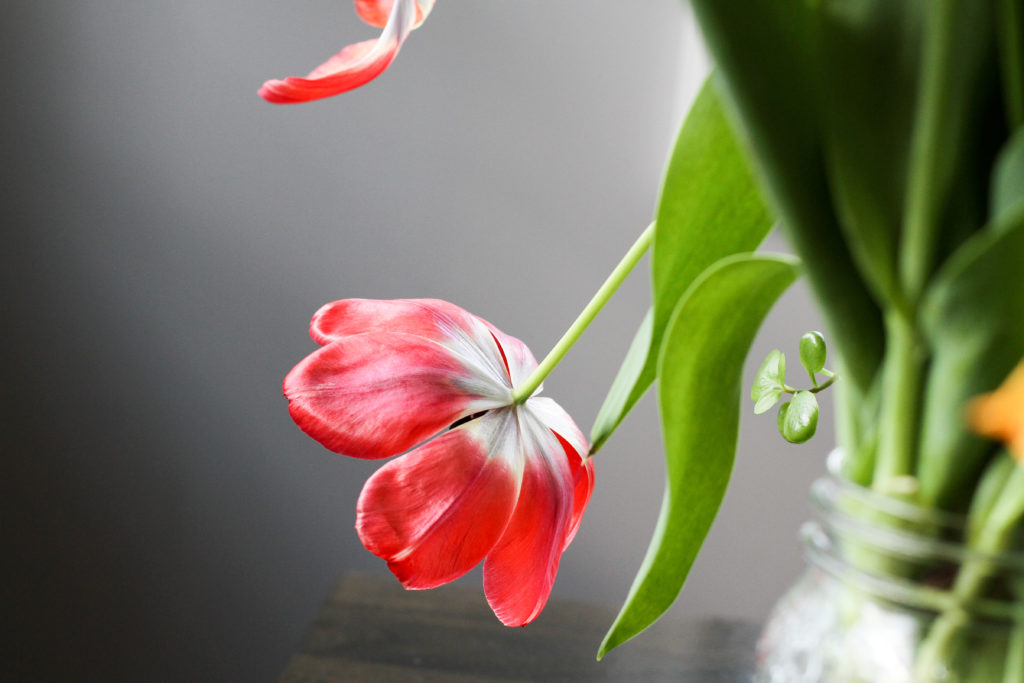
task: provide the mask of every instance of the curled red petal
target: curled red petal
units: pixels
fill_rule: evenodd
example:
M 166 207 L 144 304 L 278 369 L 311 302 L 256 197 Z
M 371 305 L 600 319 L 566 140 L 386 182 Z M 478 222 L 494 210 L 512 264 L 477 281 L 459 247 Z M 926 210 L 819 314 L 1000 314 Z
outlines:
M 284 380 L 284 392 L 289 401 L 289 412 L 300 428 L 330 450 L 358 458 L 382 458 L 401 453 L 435 435 L 455 421 L 476 412 L 503 405 L 501 400 L 471 390 L 474 386 L 484 393 L 490 388 L 493 394 L 501 389 L 465 365 L 460 358 L 440 344 L 418 336 L 394 332 L 375 332 L 342 338 L 318 350 L 296 365 Z
M 389 568 L 407 589 L 432 588 L 456 579 L 477 565 L 492 549 L 506 528 L 514 508 L 518 489 L 518 474 L 512 470 L 514 463 L 501 455 L 502 441 L 508 447 L 510 410 L 492 413 L 446 433 L 385 465 L 367 481 L 357 505 L 357 532 L 367 549 L 388 562 Z
M 517 626 L 529 623 L 539 615 L 548 599 L 572 523 L 574 499 L 574 483 L 562 445 L 553 434 L 527 414 L 523 414 L 520 421 L 522 444 L 524 451 L 524 468 L 520 493 L 512 517 L 501 538 L 484 562 L 484 588 L 487 599 L 495 614 L 504 625 Z
M 393 4 L 386 24 L 378 39 L 349 45 L 315 69 L 306 78 L 288 77 L 282 80 L 267 80 L 257 93 L 267 101 L 278 104 L 294 104 L 333 96 L 360 86 L 375 78 L 391 64 L 416 20 L 416 15 L 419 10 L 415 0 L 396 0 Z
M 568 547 L 575 537 L 581 523 L 583 515 L 591 497 L 595 482 L 593 460 L 588 457 L 582 460 L 566 441 L 556 434 L 565 451 L 570 468 L 573 484 L 573 505 L 571 518 L 563 549 Z
M 566 411 L 552 399 L 545 397 L 533 397 L 527 401 L 526 408 L 557 437 L 563 449 L 569 466 L 574 488 L 573 510 L 569 530 L 565 542 L 566 547 L 570 544 L 578 529 L 593 490 L 594 482 L 594 474 L 593 461 L 588 457 L 589 447 L 585 436 Z

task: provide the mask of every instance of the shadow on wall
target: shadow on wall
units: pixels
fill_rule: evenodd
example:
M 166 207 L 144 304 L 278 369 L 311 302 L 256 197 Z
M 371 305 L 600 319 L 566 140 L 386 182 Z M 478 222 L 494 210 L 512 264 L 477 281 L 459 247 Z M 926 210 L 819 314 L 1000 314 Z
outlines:
M 378 463 L 352 461 L 325 451 L 291 425 L 279 387 L 285 372 L 314 347 L 305 334 L 311 313 L 336 298 L 431 296 L 450 299 L 546 352 L 650 218 L 664 156 L 674 133 L 671 93 L 678 65 L 679 9 L 675 0 L 653 2 L 640 14 L 611 2 L 597 12 L 589 2 L 440 3 L 385 76 L 349 98 L 278 109 L 254 96 L 263 79 L 304 71 L 344 44 L 374 35 L 347 7 L 325 0 L 305 4 L 195 0 L 177 2 L 16 0 L 6 6 L 2 49 L 10 94 L 4 106 L 5 297 L 3 451 L 8 550 L 7 611 L 18 634 L 5 661 L 13 680 L 131 680 L 255 681 L 276 679 L 336 577 L 349 570 L 385 571 L 360 545 L 352 528 L 357 492 Z M 561 595 L 613 602 L 624 597 L 653 525 L 661 490 L 660 444 L 653 407 L 648 400 L 604 451 L 592 506 L 555 587 Z M 647 304 L 647 282 L 641 274 L 630 281 L 546 387 L 587 429 Z M 744 544 L 732 535 L 709 543 L 707 570 L 697 569 L 682 610 L 732 613 L 765 605 L 716 582 Z M 746 484 L 734 517 L 722 518 L 730 534 L 744 534 L 749 516 L 766 514 Z
M 279 387 L 285 372 L 313 348 L 305 333 L 310 314 L 327 300 L 349 296 L 438 296 L 456 301 L 524 337 L 542 354 L 648 215 L 672 122 L 659 85 L 673 80 L 677 6 L 667 0 L 639 17 L 616 7 L 597 17 L 583 0 L 558 5 L 531 0 L 512 7 L 443 2 L 385 77 L 349 98 L 293 108 L 271 108 L 254 95 L 262 80 L 308 69 L 345 43 L 372 36 L 348 6 L 322 0 L 302 6 L 264 2 L 17 1 L 6 9 L 3 46 L 12 96 L 5 105 L 6 296 L 4 449 L 9 465 L 4 498 L 11 521 L 9 611 L 19 635 L 6 662 L 16 680 L 275 680 L 336 576 L 351 569 L 384 571 L 360 546 L 351 527 L 358 490 L 375 465 L 328 454 L 291 425 Z M 593 415 L 601 387 L 562 385 L 564 401 Z M 607 48 L 626 41 L 629 55 Z

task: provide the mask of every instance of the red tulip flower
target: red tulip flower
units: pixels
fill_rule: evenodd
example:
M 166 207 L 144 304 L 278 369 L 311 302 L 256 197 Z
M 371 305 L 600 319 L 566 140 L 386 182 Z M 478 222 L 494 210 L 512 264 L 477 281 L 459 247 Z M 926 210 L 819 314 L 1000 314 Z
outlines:
M 330 303 L 314 314 L 310 336 L 323 347 L 301 361 L 284 379 L 291 417 L 308 434 L 332 451 L 359 458 L 377 459 L 403 454 L 380 468 L 366 483 L 358 500 L 356 528 L 365 547 L 383 560 L 407 589 L 427 589 L 451 582 L 483 561 L 484 592 L 495 614 L 506 625 L 523 625 L 535 619 L 547 601 L 562 554 L 576 532 L 593 488 L 594 474 L 585 437 L 567 413 L 551 399 L 534 396 L 516 405 L 511 393 L 538 365 L 526 345 L 451 303 L 427 299 L 383 301 L 353 299 Z
M 433 8 L 434 0 L 355 0 L 356 11 L 365 22 L 383 29 L 380 38 L 349 45 L 315 69 L 307 77 L 289 77 L 282 80 L 269 80 L 260 88 L 259 95 L 271 103 L 292 104 L 333 96 L 360 86 L 376 78 L 391 64 L 410 31 L 418 27 Z

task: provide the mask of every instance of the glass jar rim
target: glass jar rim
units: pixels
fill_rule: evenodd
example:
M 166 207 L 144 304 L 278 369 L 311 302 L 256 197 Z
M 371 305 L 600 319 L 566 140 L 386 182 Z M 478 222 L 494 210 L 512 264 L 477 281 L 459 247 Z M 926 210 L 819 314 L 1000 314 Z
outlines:
M 943 581 L 922 583 L 884 570 L 890 560 L 897 567 L 957 568 L 951 574 L 941 573 L 951 581 L 959 572 L 959 568 L 970 566 L 972 572 L 981 567 L 988 577 L 1002 576 L 1015 582 L 1024 579 L 1024 551 L 1014 548 L 993 553 L 970 547 L 967 541 L 968 517 L 949 511 L 929 509 L 861 486 L 843 476 L 842 452 L 837 449 L 828 458 L 827 474 L 811 486 L 812 519 L 802 527 L 801 536 L 810 562 L 831 574 L 841 577 L 871 594 L 905 606 L 932 612 L 947 610 L 956 606 L 975 615 L 1001 623 L 1016 617 L 1019 609 L 1013 601 L 990 597 L 973 600 L 969 606 L 959 606 L 952 586 Z M 862 563 L 865 557 L 881 558 L 881 562 Z

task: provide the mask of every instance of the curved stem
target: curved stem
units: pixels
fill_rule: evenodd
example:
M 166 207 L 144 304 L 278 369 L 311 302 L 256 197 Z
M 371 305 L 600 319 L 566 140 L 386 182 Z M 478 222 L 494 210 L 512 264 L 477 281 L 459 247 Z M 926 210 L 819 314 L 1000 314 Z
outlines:
M 816 384 L 813 388 L 808 390 L 813 394 L 818 393 L 831 386 L 836 380 L 838 376 L 833 374 L 824 382 L 820 384 Z
M 652 243 L 655 223 L 651 223 L 639 237 L 577 318 L 550 352 L 521 386 L 514 388 L 512 395 L 514 403 L 521 404 L 530 397 L 571 348 L 640 260 Z
M 801 391 L 807 391 L 813 394 L 817 394 L 831 386 L 838 379 L 838 375 L 831 374 L 828 380 L 820 384 L 816 384 L 811 388 L 804 390 L 798 389 L 785 384 L 777 388 L 784 393 L 795 394 Z

